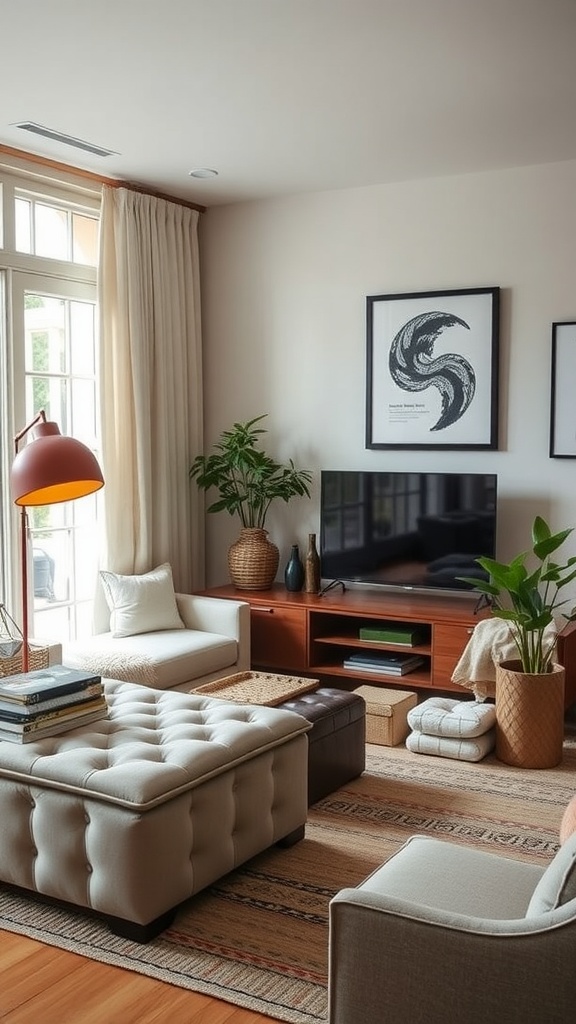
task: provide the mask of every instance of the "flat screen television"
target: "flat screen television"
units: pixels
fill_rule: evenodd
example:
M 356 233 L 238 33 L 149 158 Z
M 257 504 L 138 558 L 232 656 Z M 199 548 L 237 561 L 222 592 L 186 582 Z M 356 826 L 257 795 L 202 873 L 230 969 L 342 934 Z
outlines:
M 329 581 L 404 588 L 473 591 L 473 586 L 459 581 L 459 576 L 487 578 L 475 559 L 480 556 L 495 557 L 497 496 L 497 478 L 495 474 L 471 473 L 421 473 L 346 471 L 321 471 L 320 553 L 322 579 Z

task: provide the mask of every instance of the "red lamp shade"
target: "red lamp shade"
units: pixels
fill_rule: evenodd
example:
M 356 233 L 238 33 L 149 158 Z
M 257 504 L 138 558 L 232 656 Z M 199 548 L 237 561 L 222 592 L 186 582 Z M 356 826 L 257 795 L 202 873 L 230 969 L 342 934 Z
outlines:
M 13 500 L 19 506 L 44 506 L 72 500 L 95 492 L 104 485 L 103 476 L 95 456 L 84 444 L 71 437 L 61 435 L 56 422 L 43 422 L 37 423 L 32 432 L 33 439 L 16 453 L 11 472 L 11 485 Z

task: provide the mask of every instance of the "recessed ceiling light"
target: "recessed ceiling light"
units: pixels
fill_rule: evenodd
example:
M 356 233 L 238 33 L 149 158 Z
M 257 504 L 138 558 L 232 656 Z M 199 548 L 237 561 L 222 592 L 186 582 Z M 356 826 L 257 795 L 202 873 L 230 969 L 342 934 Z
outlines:
M 218 176 L 218 171 L 214 169 L 208 168 L 198 168 L 190 171 L 188 175 L 197 178 L 210 178 Z

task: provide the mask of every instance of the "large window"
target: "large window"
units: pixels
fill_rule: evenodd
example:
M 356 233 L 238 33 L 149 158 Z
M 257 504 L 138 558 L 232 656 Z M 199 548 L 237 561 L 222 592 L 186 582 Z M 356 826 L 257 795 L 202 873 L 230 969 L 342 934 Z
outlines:
M 20 619 L 21 600 L 18 549 L 18 515 L 8 497 L 8 477 L 13 454 L 11 438 L 43 408 L 48 419 L 57 421 L 62 433 L 73 435 L 91 448 L 98 457 L 96 293 L 96 269 L 99 198 L 33 183 L 33 187 L 20 177 L 1 173 L 3 196 L 0 271 L 3 280 L 2 323 L 0 338 L 3 365 L 1 418 L 2 422 L 2 494 L 0 541 L 2 545 L 2 597 L 14 617 Z M 28 510 L 30 533 L 30 586 L 31 634 L 37 638 L 62 641 L 91 633 L 93 595 L 97 568 L 97 495 L 72 502 Z

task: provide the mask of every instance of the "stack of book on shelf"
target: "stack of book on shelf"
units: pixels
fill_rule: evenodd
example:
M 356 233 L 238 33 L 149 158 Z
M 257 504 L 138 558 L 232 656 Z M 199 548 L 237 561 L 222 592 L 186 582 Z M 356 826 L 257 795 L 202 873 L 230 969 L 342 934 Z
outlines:
M 67 731 L 107 716 L 108 710 L 100 675 L 89 674 L 58 665 L 47 668 L 0 678 L 0 739 L 18 743 L 26 743 Z
M 399 622 L 383 622 L 375 625 L 359 627 L 359 640 L 382 642 L 413 646 L 425 641 L 425 634 L 422 626 Z
M 363 673 L 371 673 L 387 675 L 402 676 L 414 670 L 423 664 L 425 659 L 418 655 L 410 655 L 399 652 L 388 651 L 381 652 L 354 653 L 344 660 L 343 667 Z

